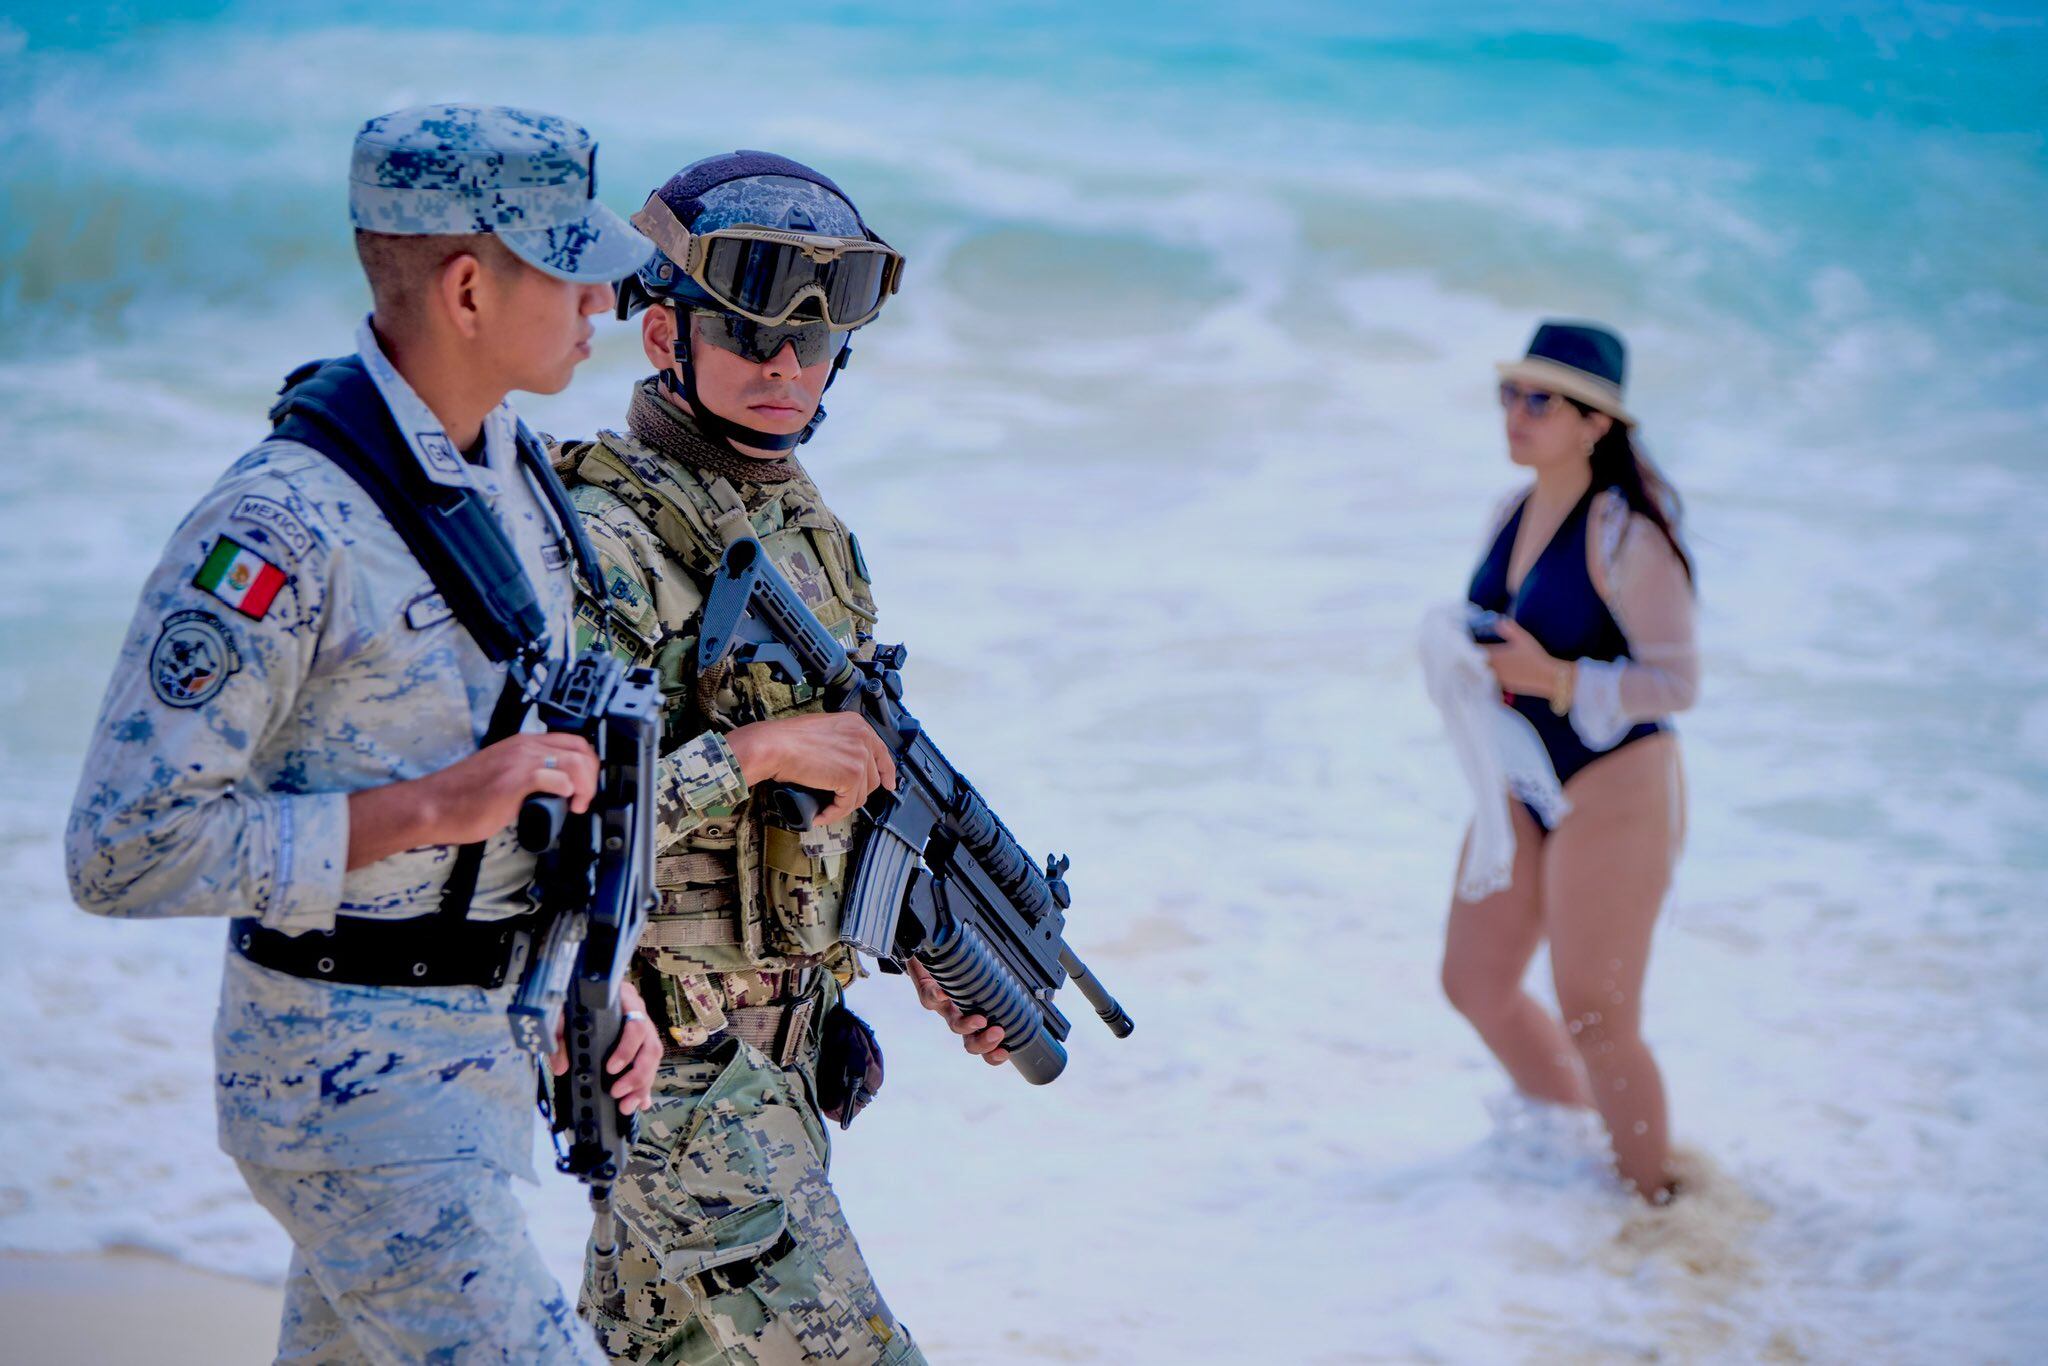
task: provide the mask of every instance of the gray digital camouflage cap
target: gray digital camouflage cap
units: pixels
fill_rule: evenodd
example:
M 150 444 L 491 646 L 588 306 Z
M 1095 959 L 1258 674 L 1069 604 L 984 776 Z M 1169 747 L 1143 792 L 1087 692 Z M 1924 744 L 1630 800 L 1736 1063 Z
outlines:
M 654 251 L 653 243 L 596 198 L 595 142 L 584 128 L 553 115 L 502 106 L 440 105 L 411 108 L 370 119 L 356 135 L 350 170 L 350 213 L 356 228 L 395 235 L 496 233 L 512 253 L 550 275 L 573 281 L 612 282 L 634 273 Z

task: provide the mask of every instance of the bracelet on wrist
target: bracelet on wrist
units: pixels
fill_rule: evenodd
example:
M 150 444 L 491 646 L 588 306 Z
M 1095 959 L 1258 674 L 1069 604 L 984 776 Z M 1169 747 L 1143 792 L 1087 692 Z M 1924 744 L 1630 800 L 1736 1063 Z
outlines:
M 1571 661 L 1555 661 L 1556 680 L 1549 706 L 1555 716 L 1563 717 L 1569 713 L 1575 689 L 1576 668 Z

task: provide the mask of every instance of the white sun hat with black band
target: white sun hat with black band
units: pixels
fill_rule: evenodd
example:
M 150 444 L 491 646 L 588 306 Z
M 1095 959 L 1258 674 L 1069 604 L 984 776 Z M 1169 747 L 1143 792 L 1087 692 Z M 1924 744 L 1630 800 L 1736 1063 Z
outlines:
M 1522 360 L 1501 362 L 1496 367 L 1501 378 L 1531 389 L 1555 393 L 1579 401 L 1629 426 L 1636 425 L 1623 400 L 1627 351 L 1620 337 L 1609 329 L 1590 323 L 1547 320 L 1539 325 Z

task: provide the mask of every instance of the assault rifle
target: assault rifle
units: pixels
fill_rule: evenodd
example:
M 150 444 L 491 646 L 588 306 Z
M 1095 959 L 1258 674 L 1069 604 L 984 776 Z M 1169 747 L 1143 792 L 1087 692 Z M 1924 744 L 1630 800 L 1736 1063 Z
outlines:
M 861 810 L 842 916 L 841 939 L 895 967 L 912 955 L 927 967 L 956 1006 L 1002 1027 L 1009 1059 L 1032 1084 L 1049 1083 L 1064 1069 L 1069 1024 L 1051 998 L 1069 977 L 1117 1037 L 1129 1036 L 1134 1023 L 1063 941 L 1069 859 L 1049 858 L 1042 870 L 901 704 L 904 646 L 879 647 L 871 661 L 856 661 L 813 615 L 753 537 L 729 545 L 702 610 L 697 666 L 700 677 L 726 660 L 767 664 L 789 684 L 806 683 L 822 693 L 827 711 L 856 712 L 865 719 L 895 759 L 897 789 L 877 788 Z M 754 793 L 772 823 L 794 830 L 809 829 L 831 794 L 770 783 Z
M 658 757 L 661 701 L 656 674 L 648 669 L 627 669 L 605 651 L 592 649 L 552 680 L 536 703 L 549 730 L 583 736 L 596 752 L 601 777 L 587 812 L 574 815 L 561 795 L 533 794 L 521 806 L 516 828 L 521 847 L 538 855 L 535 885 L 542 914 L 537 948 L 530 954 L 508 1013 L 515 1040 L 539 1060 L 551 1056 L 559 1028 L 567 1047 L 569 1067 L 541 1097 L 555 1140 L 558 1169 L 589 1185 L 600 1258 L 615 1254 L 610 1194 L 634 1137 L 636 1116 L 621 1116 L 603 1068 L 624 1027 L 619 991 L 655 898 L 653 888 L 654 774 Z

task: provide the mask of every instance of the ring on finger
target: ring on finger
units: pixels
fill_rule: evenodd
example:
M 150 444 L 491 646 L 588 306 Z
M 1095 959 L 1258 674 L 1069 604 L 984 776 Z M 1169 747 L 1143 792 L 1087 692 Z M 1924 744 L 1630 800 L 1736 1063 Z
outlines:
M 547 770 L 554 770 L 557 766 L 557 760 L 555 756 L 549 755 L 544 758 L 543 763 L 543 768 Z

